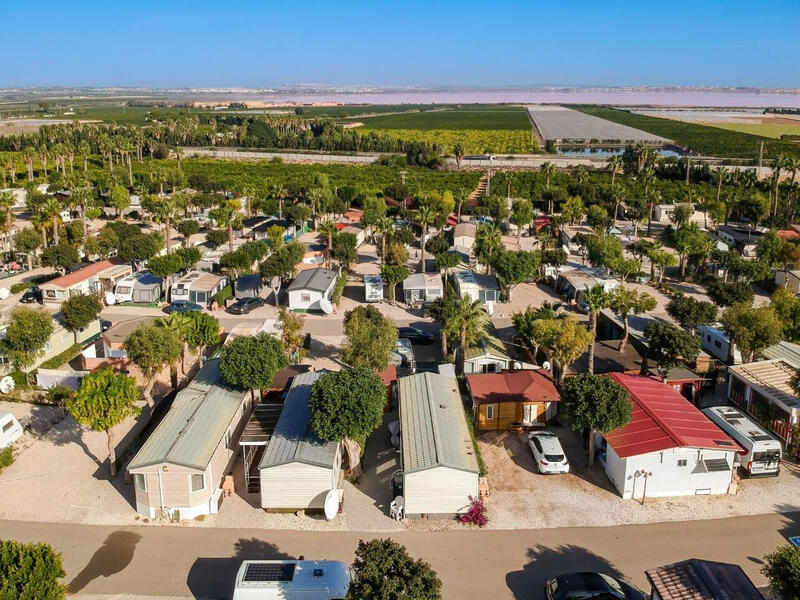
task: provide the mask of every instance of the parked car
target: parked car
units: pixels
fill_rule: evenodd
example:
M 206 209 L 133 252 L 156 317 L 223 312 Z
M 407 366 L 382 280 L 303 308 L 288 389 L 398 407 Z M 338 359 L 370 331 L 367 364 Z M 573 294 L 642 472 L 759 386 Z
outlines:
M 528 438 L 528 442 L 534 457 L 538 471 L 543 474 L 569 473 L 569 464 L 563 449 L 558 438 L 554 433 L 547 431 L 537 431 L 529 434 Z
M 20 297 L 20 302 L 25 304 L 32 303 L 41 303 L 41 293 L 40 289 L 36 286 L 34 286 L 25 291 L 21 298 Z
M 434 335 L 429 332 L 427 332 L 415 327 L 398 327 L 398 337 L 402 339 L 407 339 L 413 343 L 430 344 L 434 342 Z
M 176 313 L 197 312 L 202 311 L 202 307 L 198 304 L 185 300 L 176 300 L 172 302 L 164 309 L 167 314 Z
M 603 573 L 583 572 L 570 574 L 560 575 L 545 583 L 545 593 L 547 600 L 647 600 L 647 596 L 642 592 L 629 584 Z
M 252 297 L 248 298 L 243 298 L 238 300 L 233 304 L 227 308 L 227 312 L 234 314 L 246 314 L 259 307 L 265 304 L 265 300 L 260 297 Z

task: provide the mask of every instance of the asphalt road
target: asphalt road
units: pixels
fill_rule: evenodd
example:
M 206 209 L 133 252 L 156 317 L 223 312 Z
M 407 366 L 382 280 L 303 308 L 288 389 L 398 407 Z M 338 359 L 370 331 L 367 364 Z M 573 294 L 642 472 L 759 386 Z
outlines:
M 584 570 L 595 570 L 623 576 L 643 589 L 646 585 L 644 570 L 692 557 L 739 563 L 758 587 L 767 583 L 759 571 L 761 557 L 785 542 L 785 536 L 800 534 L 800 514 L 792 513 L 712 520 L 600 528 L 574 528 L 503 531 L 402 532 L 391 535 L 414 555 L 429 560 L 443 581 L 445 599 L 479 600 L 511 598 L 530 600 L 541 600 L 543 583 L 555 574 Z M 233 577 L 242 559 L 295 557 L 339 559 L 349 563 L 361 534 L 353 533 L 189 528 L 176 526 L 124 528 L 0 521 L 0 538 L 49 542 L 62 551 L 70 591 L 80 597 L 152 597 L 220 599 L 231 597 Z

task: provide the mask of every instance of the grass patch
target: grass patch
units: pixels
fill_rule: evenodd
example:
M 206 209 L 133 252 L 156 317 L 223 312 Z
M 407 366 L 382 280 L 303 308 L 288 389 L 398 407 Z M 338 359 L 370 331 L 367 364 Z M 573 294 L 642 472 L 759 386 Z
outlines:
M 331 297 L 331 302 L 334 304 L 338 304 L 340 300 L 347 283 L 347 276 L 348 274 L 346 270 L 343 270 L 338 280 Z
M 11 465 L 14 461 L 13 450 L 11 445 L 0 450 L 0 474 L 7 467 Z
M 82 345 L 78 344 L 73 344 L 72 346 L 63 352 L 41 363 L 38 368 L 49 369 L 55 369 L 64 364 L 70 361 L 78 355 L 82 350 Z
M 800 145 L 787 142 L 782 142 L 758 135 L 728 130 L 719 127 L 636 114 L 624 110 L 593 105 L 568 105 L 568 107 L 607 120 L 629 126 L 674 140 L 678 145 L 706 155 L 711 155 L 723 158 L 732 158 L 757 159 L 761 142 L 764 142 L 764 157 L 775 158 L 781 154 L 800 156 Z
M 475 434 L 475 418 L 473 413 L 464 406 L 465 414 L 471 439 L 479 469 L 480 476 L 485 477 L 488 472 L 479 447 Z

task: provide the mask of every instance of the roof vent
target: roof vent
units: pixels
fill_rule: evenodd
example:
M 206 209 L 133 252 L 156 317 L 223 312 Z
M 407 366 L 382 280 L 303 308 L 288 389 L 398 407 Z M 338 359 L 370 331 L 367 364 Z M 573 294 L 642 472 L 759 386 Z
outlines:
M 439 404 L 439 407 L 442 409 L 446 409 L 447 407 L 447 405 L 442 403 L 443 404 Z
M 319 577 L 323 577 L 324 575 L 324 570 L 321 568 L 315 568 L 313 571 L 313 577 L 317 578 Z

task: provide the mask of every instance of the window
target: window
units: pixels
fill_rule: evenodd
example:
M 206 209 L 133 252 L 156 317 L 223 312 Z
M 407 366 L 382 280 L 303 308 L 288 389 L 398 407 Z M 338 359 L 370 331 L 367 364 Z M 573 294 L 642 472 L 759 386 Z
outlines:
M 229 428 L 226 432 L 225 437 L 225 444 L 226 448 L 230 448 L 232 439 L 232 434 L 230 429 Z
M 721 349 L 721 342 L 719 340 L 715 340 L 714 343 L 715 347 Z
M 486 416 L 487 420 L 494 420 L 494 406 L 492 405 L 487 405 L 486 408 Z
M 2 428 L 2 432 L 5 433 L 9 431 L 12 427 L 14 423 L 12 422 L 14 421 L 8 421 L 8 422 L 4 424 Z
M 682 467 L 686 467 L 687 465 L 687 459 L 679 459 L 677 463 L 677 466 Z
M 310 293 L 301 293 L 301 302 L 311 302 L 311 297 Z
M 191 476 L 191 491 L 194 492 L 200 491 L 205 488 L 204 475 L 202 474 L 195 474 Z
M 135 474 L 134 476 L 136 489 L 146 492 L 147 491 L 146 478 L 145 474 Z

